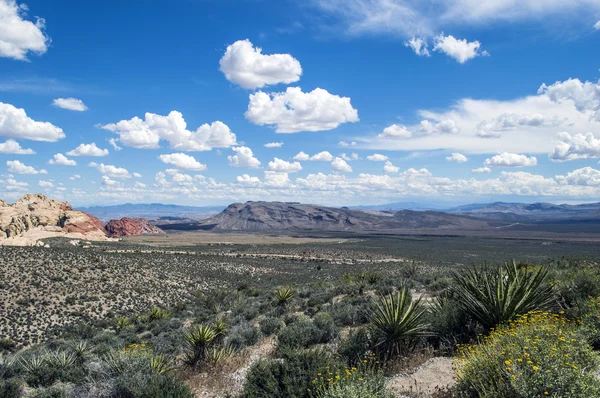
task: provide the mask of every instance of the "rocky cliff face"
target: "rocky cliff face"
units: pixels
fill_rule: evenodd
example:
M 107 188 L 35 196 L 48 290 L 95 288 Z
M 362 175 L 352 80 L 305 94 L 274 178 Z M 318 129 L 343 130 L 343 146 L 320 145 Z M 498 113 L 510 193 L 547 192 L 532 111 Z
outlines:
M 141 218 L 128 218 L 126 217 L 119 220 L 110 220 L 105 227 L 107 234 L 111 237 L 118 237 L 148 234 L 160 234 L 164 233 L 161 229 L 155 226 L 145 219 Z
M 84 236 L 88 239 L 106 238 L 106 234 L 102 222 L 95 217 L 83 212 L 72 210 L 71 204 L 54 200 L 40 194 L 27 194 L 11 205 L 4 201 L 0 201 L 0 241 L 9 238 L 21 238 L 37 240 L 46 237 L 73 234 Z

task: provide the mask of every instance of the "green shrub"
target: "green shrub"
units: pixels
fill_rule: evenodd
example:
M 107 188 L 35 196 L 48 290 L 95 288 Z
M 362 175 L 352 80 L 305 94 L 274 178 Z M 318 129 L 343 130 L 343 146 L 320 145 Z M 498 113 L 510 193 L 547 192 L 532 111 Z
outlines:
M 260 325 L 261 331 L 265 336 L 270 336 L 280 331 L 283 326 L 283 322 L 282 322 L 281 318 L 275 317 L 266 317 L 260 321 Z
M 354 366 L 360 362 L 367 354 L 370 350 L 372 343 L 370 335 L 367 328 L 363 327 L 358 329 L 351 331 L 346 339 L 342 340 L 339 345 L 338 350 L 339 354 L 343 357 L 350 366 Z
M 314 320 L 304 316 L 300 317 L 294 322 L 280 331 L 277 336 L 277 344 L 280 349 L 290 349 L 307 348 L 316 344 L 323 344 L 329 342 L 337 336 L 338 331 L 334 324 L 330 315 L 326 313 L 320 313 L 316 315 Z
M 519 265 L 514 261 L 503 266 L 494 268 L 469 269 L 453 275 L 453 291 L 462 309 L 489 330 L 499 324 L 513 319 L 518 315 L 541 309 L 545 309 L 553 302 L 554 298 L 552 287 L 546 280 L 547 270 L 542 267 L 531 267 L 524 265 Z
M 584 398 L 600 396 L 600 381 L 594 377 L 600 363 L 599 357 L 591 348 L 575 323 L 561 316 L 538 311 L 519 317 L 495 330 L 478 344 L 462 347 L 454 364 L 458 382 L 457 390 L 461 396 L 495 398 L 511 397 L 518 398 L 541 397 L 547 396 L 558 398 Z
M 376 301 L 373 309 L 369 316 L 371 326 L 373 333 L 374 345 L 384 359 L 388 360 L 405 353 L 412 349 L 421 337 L 429 335 L 427 330 L 428 326 L 423 320 L 425 314 L 425 310 L 419 299 L 415 301 L 411 301 L 411 296 L 408 288 L 403 288 L 397 295 L 381 296 Z
M 8 378 L 6 379 L 0 379 L 0 398 L 20 398 L 23 394 L 23 381 L 17 378 Z
M 113 396 L 118 397 L 145 398 L 193 398 L 195 397 L 185 383 L 170 375 L 154 375 L 142 374 L 132 375 L 126 374 L 118 377 L 116 381 L 115 392 Z
M 338 336 L 338 330 L 331 315 L 326 312 L 319 312 L 314 316 L 313 321 L 315 326 L 319 331 L 319 335 L 317 343 L 327 343 L 331 341 Z
M 340 369 L 345 365 L 328 351 L 320 350 L 303 350 L 289 352 L 283 359 L 263 359 L 253 364 L 247 375 L 243 394 L 244 398 L 279 398 L 284 397 L 309 398 L 314 387 L 313 380 L 322 369 Z
M 245 322 L 232 328 L 231 333 L 227 336 L 225 340 L 225 344 L 233 347 L 238 350 L 248 346 L 252 346 L 258 342 L 260 338 L 260 331 L 250 323 Z
M 436 298 L 431 304 L 430 310 L 425 317 L 430 326 L 432 334 L 428 339 L 428 342 L 435 347 L 443 351 L 450 352 L 454 351 L 457 344 L 463 344 L 468 342 L 477 335 L 477 323 L 471 319 L 470 315 L 463 310 L 456 298 L 451 295 L 451 291 L 446 291 Z
M 334 370 L 330 369 L 324 369 L 318 373 L 313 381 L 314 389 L 316 398 L 391 398 L 394 396 L 386 391 L 386 380 L 381 368 L 374 357 L 370 356 L 368 360 L 364 359 L 355 367 Z
M 72 396 L 73 388 L 71 385 L 57 384 L 50 387 L 45 388 L 41 388 L 27 394 L 27 398 L 68 398 Z

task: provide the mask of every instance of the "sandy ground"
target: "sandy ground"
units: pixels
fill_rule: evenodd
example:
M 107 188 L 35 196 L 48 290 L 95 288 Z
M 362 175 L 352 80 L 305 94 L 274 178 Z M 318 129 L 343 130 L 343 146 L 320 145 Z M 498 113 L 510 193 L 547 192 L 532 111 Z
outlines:
M 318 242 L 327 243 L 344 242 L 348 239 L 295 237 L 290 235 L 278 235 L 247 233 L 219 233 L 200 231 L 170 232 L 159 235 L 147 235 L 133 236 L 122 238 L 127 242 L 157 246 L 177 246 L 215 244 L 299 244 Z
M 399 397 L 411 396 L 428 397 L 435 391 L 436 387 L 442 388 L 455 385 L 454 375 L 451 358 L 443 357 L 430 358 L 426 363 L 419 367 L 412 373 L 408 375 L 394 377 L 389 380 L 388 385 L 389 390 Z
M 210 373 L 203 373 L 193 376 L 188 380 L 188 384 L 197 398 L 218 398 L 228 396 L 237 396 L 242 392 L 244 381 L 249 370 L 254 363 L 260 359 L 267 358 L 275 351 L 275 343 L 273 338 L 265 338 L 255 345 L 247 349 L 243 356 L 243 362 L 240 367 L 233 371 L 220 371 L 216 374 Z
M 4 245 L 9 246 L 39 246 L 43 244 L 38 240 L 55 237 L 64 237 L 70 239 L 76 239 L 90 241 L 115 241 L 115 240 L 107 237 L 99 231 L 96 233 L 90 233 L 85 235 L 80 233 L 67 233 L 58 227 L 35 227 L 15 237 L 0 239 L 0 246 Z

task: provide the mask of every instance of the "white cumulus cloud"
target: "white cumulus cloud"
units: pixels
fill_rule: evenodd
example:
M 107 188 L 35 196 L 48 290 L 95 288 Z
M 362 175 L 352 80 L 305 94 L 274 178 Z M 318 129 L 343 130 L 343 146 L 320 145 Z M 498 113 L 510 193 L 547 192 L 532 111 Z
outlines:
M 72 166 L 76 166 L 77 164 L 75 160 L 69 159 L 61 153 L 58 153 L 53 156 L 53 158 L 48 161 L 48 164 L 55 165 Z
M 257 158 L 253 156 L 252 150 L 247 147 L 241 146 L 239 147 L 233 147 L 232 150 L 237 154 L 232 156 L 228 156 L 229 165 L 236 167 L 241 167 L 258 168 L 261 163 Z
M 154 149 L 159 147 L 160 139 L 169 142 L 171 148 L 188 151 L 207 151 L 213 148 L 227 148 L 236 144 L 236 135 L 232 133 L 228 126 L 220 121 L 216 121 L 210 124 L 204 124 L 194 131 L 188 130 L 186 122 L 179 111 L 172 111 L 166 116 L 146 112 L 144 119 L 136 117 L 129 120 L 122 120 L 118 122 L 99 126 L 102 128 L 116 133 L 119 137 L 119 142 L 126 146 L 144 149 Z
M 390 161 L 388 159 L 385 163 L 384 167 L 383 169 L 385 173 L 398 173 L 399 171 L 399 167 L 392 165 L 394 164 Z
M 267 169 L 269 171 L 287 173 L 300 171 L 303 168 L 299 162 L 288 162 L 284 160 L 278 158 L 274 158 L 274 160 L 269 162 Z
M 480 52 L 481 43 L 478 41 L 469 42 L 465 39 L 457 39 L 451 35 L 445 36 L 442 34 L 435 36 L 433 50 L 442 52 L 454 59 L 458 62 L 462 64 L 469 60 L 481 55 L 487 55 L 487 52 Z
M 90 162 L 87 166 L 95 167 L 98 171 L 106 176 L 114 178 L 131 178 L 131 175 L 127 169 L 119 167 L 112 165 L 98 164 L 94 162 Z
M 537 165 L 537 161 L 536 157 L 529 157 L 525 155 L 512 153 L 503 152 L 503 153 L 494 156 L 485 160 L 483 165 L 486 167 L 524 167 L 535 166 Z
M 488 167 L 479 167 L 481 168 L 476 168 L 471 171 L 474 173 L 479 174 L 486 173 L 490 173 L 491 171 L 492 170 Z
M 375 154 L 367 156 L 366 159 L 370 161 L 384 161 L 388 160 L 388 157 L 384 155 L 376 153 Z
M 331 163 L 332 169 L 337 172 L 343 173 L 348 172 L 352 172 L 352 168 L 346 161 L 339 157 L 336 157 Z
M 10 139 L 5 142 L 0 144 L 0 154 L 10 154 L 29 155 L 37 153 L 31 149 L 25 149 L 21 147 L 19 143 L 14 140 Z
M 562 132 L 557 134 L 560 141 L 549 155 L 550 159 L 554 161 L 560 162 L 581 159 L 596 158 L 600 157 L 600 139 L 598 139 L 591 133 L 582 134 L 580 133 L 572 135 L 567 132 Z
M 95 143 L 89 144 L 81 144 L 73 150 L 67 152 L 67 155 L 72 156 L 89 156 L 98 157 L 107 156 L 110 152 L 106 149 L 101 149 L 97 147 Z
M 172 164 L 178 168 L 186 170 L 190 170 L 201 171 L 206 170 L 206 165 L 202 164 L 196 160 L 193 156 L 187 155 L 183 153 L 175 153 L 171 154 L 164 154 L 159 156 L 159 158 L 163 163 L 168 164 Z
M 10 104 L 0 102 L 0 135 L 8 138 L 27 139 L 37 141 L 55 142 L 65 137 L 63 130 L 48 122 L 38 122 L 28 117 L 24 109 L 16 107 Z
M 559 184 L 566 185 L 594 186 L 600 186 L 600 171 L 591 167 L 584 167 L 570 172 L 563 176 L 560 175 L 556 176 L 556 179 Z
M 542 84 L 538 90 L 538 94 L 544 95 L 553 101 L 559 103 L 566 101 L 572 102 L 577 110 L 581 112 L 590 111 L 594 113 L 596 120 L 600 121 L 600 82 L 596 83 L 587 81 L 583 82 L 578 79 L 571 78 L 565 81 L 559 81 L 550 85 Z
M 450 156 L 446 157 L 446 160 L 450 162 L 459 163 L 464 163 L 468 161 L 468 158 L 464 155 L 460 153 L 452 153 Z
M 5 57 L 17 60 L 27 61 L 27 56 L 29 52 L 40 55 L 46 52 L 50 41 L 44 32 L 45 26 L 45 20 L 41 18 L 36 18 L 35 22 L 26 19 L 28 7 L 24 4 L 19 4 L 14 0 L 0 0 L 0 57 Z
M 28 166 L 17 160 L 12 161 L 7 161 L 6 164 L 10 173 L 21 174 L 47 174 L 46 170 L 42 169 L 38 171 L 33 166 Z
M 428 44 L 425 38 L 413 36 L 412 38 L 405 42 L 405 46 L 412 48 L 412 49 L 417 55 L 422 56 L 430 56 L 430 53 L 428 49 Z
M 283 146 L 285 144 L 282 142 L 270 142 L 265 144 L 264 147 L 269 148 L 278 148 Z
M 64 109 L 82 112 L 88 109 L 81 99 L 73 98 L 58 98 L 54 99 L 52 104 L 57 107 Z
M 248 39 L 237 41 L 227 47 L 226 51 L 220 61 L 220 69 L 228 80 L 239 85 L 244 88 L 251 89 L 261 88 L 267 85 L 273 85 L 281 83 L 289 84 L 298 81 L 302 73 L 301 63 L 289 54 L 274 54 L 268 55 L 262 54 L 262 49 L 254 46 Z
M 404 125 L 393 124 L 383 129 L 383 132 L 378 135 L 378 137 L 383 138 L 409 138 L 413 135 Z
M 295 160 L 302 161 L 324 161 L 328 162 L 332 160 L 334 156 L 329 152 L 327 151 L 323 151 L 311 156 L 303 152 L 300 152 L 292 158 Z
M 267 93 L 260 91 L 250 95 L 250 100 L 245 116 L 251 122 L 258 125 L 274 125 L 277 133 L 295 133 L 305 131 L 321 131 L 334 129 L 343 123 L 359 121 L 358 112 L 352 106 L 349 98 L 331 94 L 326 90 L 319 88 L 305 94 L 300 87 L 288 87 L 285 92 L 273 93 Z
M 600 30 L 600 20 L 596 22 L 593 27 L 594 27 L 595 30 Z

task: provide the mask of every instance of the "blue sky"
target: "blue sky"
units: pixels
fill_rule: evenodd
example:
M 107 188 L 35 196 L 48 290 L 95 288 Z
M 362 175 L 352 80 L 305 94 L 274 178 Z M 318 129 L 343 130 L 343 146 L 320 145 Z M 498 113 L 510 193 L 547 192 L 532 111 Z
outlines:
M 494 200 L 568 202 L 597 201 L 600 196 L 600 1 L 492 0 L 485 2 L 470 0 L 309 0 L 305 2 L 253 0 L 245 1 L 182 0 L 137 2 L 54 0 L 0 0 L 0 197 L 10 202 L 26 192 L 38 192 L 79 205 L 148 202 L 207 205 L 262 199 L 346 205 L 410 201 L 453 204 Z

